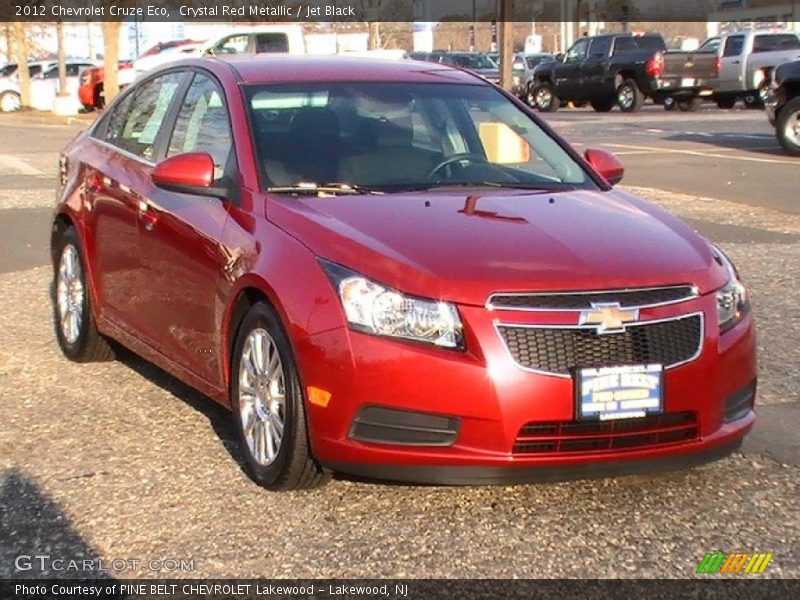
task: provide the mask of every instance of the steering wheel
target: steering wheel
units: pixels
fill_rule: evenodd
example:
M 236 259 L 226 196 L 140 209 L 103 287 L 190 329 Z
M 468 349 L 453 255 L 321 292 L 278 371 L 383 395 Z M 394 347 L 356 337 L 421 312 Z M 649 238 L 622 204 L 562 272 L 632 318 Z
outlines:
M 473 153 L 458 153 L 450 156 L 443 160 L 431 169 L 427 175 L 427 179 L 432 179 L 439 171 L 450 165 L 461 162 L 482 163 L 488 163 L 487 159 L 481 155 Z

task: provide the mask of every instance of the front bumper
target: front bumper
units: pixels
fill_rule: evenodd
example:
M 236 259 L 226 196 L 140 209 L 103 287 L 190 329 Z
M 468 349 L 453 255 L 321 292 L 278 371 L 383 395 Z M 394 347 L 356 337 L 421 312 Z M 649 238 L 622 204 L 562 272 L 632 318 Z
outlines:
M 767 96 L 764 103 L 767 116 L 769 122 L 772 126 L 776 126 L 777 114 L 780 108 L 786 101 L 782 90 L 778 89 L 772 89 Z
M 707 324 L 698 357 L 665 372 L 664 413 L 692 414 L 696 422 L 696 435 L 677 442 L 602 449 L 520 453 L 515 446 L 524 426 L 541 422 L 571 423 L 576 419 L 573 377 L 533 372 L 520 368 L 508 352 L 496 328 L 497 322 L 514 323 L 575 320 L 574 315 L 493 311 L 483 307 L 458 307 L 465 325 L 467 351 L 462 353 L 372 336 L 339 328 L 296 341 L 296 350 L 305 387 L 325 390 L 326 403 L 307 402 L 312 449 L 321 463 L 333 469 L 367 477 L 438 483 L 481 483 L 527 481 L 540 478 L 560 478 L 663 468 L 712 460 L 732 451 L 752 426 L 756 415 L 750 409 L 733 421 L 725 423 L 725 401 L 755 382 L 755 334 L 751 315 L 721 337 L 717 332 L 714 293 L 681 304 L 642 310 L 641 320 L 656 320 L 702 311 Z M 353 426 L 361 410 L 373 406 L 458 419 L 457 435 L 451 444 L 423 444 L 381 443 L 353 438 Z

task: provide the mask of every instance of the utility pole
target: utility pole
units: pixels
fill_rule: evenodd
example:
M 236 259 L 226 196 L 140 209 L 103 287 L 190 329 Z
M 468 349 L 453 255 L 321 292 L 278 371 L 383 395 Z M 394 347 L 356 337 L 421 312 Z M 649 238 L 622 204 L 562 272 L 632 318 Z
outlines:
M 500 0 L 500 40 L 501 62 L 500 85 L 507 90 L 511 90 L 512 86 L 512 77 L 514 34 L 514 23 L 513 18 L 514 0 Z

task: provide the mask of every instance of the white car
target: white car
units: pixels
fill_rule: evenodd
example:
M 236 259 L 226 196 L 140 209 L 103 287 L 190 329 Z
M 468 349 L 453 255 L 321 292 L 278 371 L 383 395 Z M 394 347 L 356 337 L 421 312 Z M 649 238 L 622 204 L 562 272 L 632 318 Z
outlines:
M 21 104 L 21 98 L 17 64 L 11 63 L 4 66 L 0 71 L 0 112 L 11 112 L 19 109 Z M 28 64 L 29 75 L 33 78 L 57 64 L 55 61 L 31 61 Z
M 204 44 L 197 41 L 197 43 L 189 43 L 164 49 L 160 52 L 143 56 L 133 61 L 133 67 L 129 69 L 123 69 L 119 71 L 119 82 L 120 86 L 129 84 L 136 78 L 156 67 L 169 62 L 192 56 L 197 56 L 201 54 Z
M 42 111 L 53 111 L 55 99 L 59 92 L 59 80 L 58 65 L 55 64 L 31 79 L 31 108 Z M 80 84 L 79 75 L 83 70 L 96 66 L 92 61 L 67 60 L 66 65 L 66 94 L 75 105 L 69 107 L 69 112 L 77 113 L 81 106 L 77 93 Z

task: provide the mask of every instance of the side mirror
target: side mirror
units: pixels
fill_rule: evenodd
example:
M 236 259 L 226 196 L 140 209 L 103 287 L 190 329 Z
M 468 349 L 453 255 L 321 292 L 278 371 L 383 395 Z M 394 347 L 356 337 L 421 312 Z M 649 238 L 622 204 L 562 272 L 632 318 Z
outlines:
M 586 149 L 584 157 L 591 167 L 612 185 L 615 185 L 623 179 L 624 171 L 624 167 L 614 155 L 604 150 L 592 149 Z
M 199 152 L 176 155 L 161 162 L 154 168 L 151 176 L 155 185 L 163 189 L 175 192 L 218 198 L 229 198 L 230 192 L 227 185 L 213 186 L 215 171 L 213 159 L 208 153 Z

